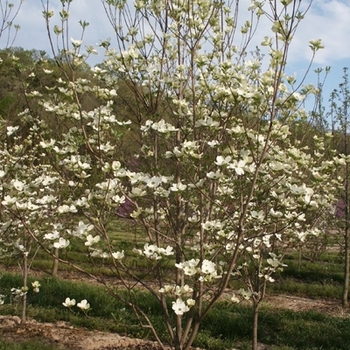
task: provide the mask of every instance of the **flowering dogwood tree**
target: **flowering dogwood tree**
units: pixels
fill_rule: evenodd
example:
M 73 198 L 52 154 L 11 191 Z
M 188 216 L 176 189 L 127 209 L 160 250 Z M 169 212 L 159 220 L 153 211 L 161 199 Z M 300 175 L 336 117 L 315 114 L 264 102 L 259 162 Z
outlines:
M 349 143 L 348 139 L 349 119 L 349 111 L 350 91 L 349 76 L 348 69 L 344 68 L 343 78 L 338 88 L 333 91 L 330 97 L 331 107 L 330 113 L 330 118 L 332 122 L 332 131 L 338 130 L 337 137 L 334 138 L 335 148 L 347 156 L 345 165 L 342 171 L 343 183 L 338 196 L 339 199 L 335 205 L 335 215 L 331 218 L 329 226 L 338 232 L 342 235 L 340 242 L 342 254 L 344 255 L 344 276 L 342 298 L 342 305 L 345 309 L 349 307 L 349 301 L 350 267 L 350 237 L 349 214 L 349 163 L 350 159 L 349 154 Z
M 33 246 L 34 239 L 28 230 L 27 225 L 33 228 L 33 232 L 39 236 L 39 228 L 44 226 L 47 221 L 46 216 L 46 211 L 49 210 L 50 202 L 56 197 L 48 195 L 49 191 L 47 186 L 52 186 L 56 179 L 49 176 L 45 164 L 35 166 L 34 164 L 37 160 L 37 149 L 35 146 L 35 136 L 37 129 L 31 128 L 28 136 L 24 137 L 16 134 L 19 128 L 11 126 L 4 126 L 0 132 L 2 140 L 0 154 L 2 160 L 0 172 L 1 209 L 0 238 L 0 259 L 10 256 L 16 257 L 21 269 L 23 279 L 21 288 L 15 288 L 15 295 L 22 298 L 22 314 L 21 319 L 24 323 L 26 319 L 26 301 L 28 288 L 27 281 L 28 275 L 30 268 L 30 256 L 35 258 L 37 248 Z M 36 284 L 32 286 L 35 292 L 39 291 L 39 285 Z M 44 185 L 48 190 L 44 193 L 40 190 Z
M 67 43 L 67 22 L 72 1 L 62 1 L 65 6 L 60 13 L 62 25 L 52 28 L 55 34 L 64 38 L 60 54 L 55 57 L 63 73 L 49 97 L 28 90 L 29 97 L 38 99 L 45 112 L 51 119 L 32 116 L 29 110 L 25 112 L 26 118 L 32 118 L 37 131 L 35 168 L 46 173 L 25 176 L 18 168 L 20 187 L 8 180 L 6 189 L 13 192 L 1 202 L 5 212 L 13 214 L 34 240 L 45 246 L 49 244 L 58 249 L 66 249 L 72 239 L 82 239 L 91 259 L 109 259 L 114 270 L 128 294 L 114 292 L 135 310 L 143 324 L 151 328 L 158 342 L 163 344 L 146 311 L 134 301 L 132 291 L 140 286 L 160 302 L 172 346 L 177 350 L 189 349 L 197 334 L 202 320 L 231 284 L 234 277 L 245 278 L 248 287 L 238 293 L 245 298 L 251 297 L 257 305 L 263 299 L 266 283 L 273 280 L 272 275 L 282 264 L 283 250 L 294 243 L 303 232 L 312 231 L 314 218 L 333 201 L 331 176 L 339 160 L 324 161 L 322 141 L 315 139 L 313 152 L 291 139 L 288 126 L 308 116 L 300 105 L 315 89 L 309 86 L 297 92 L 295 78 L 285 74 L 288 50 L 294 34 L 306 11 L 300 1 L 253 1 L 248 11 L 252 19 L 239 26 L 238 1 L 174 1 L 152 0 L 130 2 L 115 0 L 102 2 L 116 34 L 116 49 L 110 41 L 100 43 L 106 50 L 103 64 L 93 67 L 93 79 L 80 79 L 77 73 L 87 56 L 95 51 L 89 46 L 83 54 L 82 41 L 74 39 Z M 110 236 L 110 225 L 122 210 L 143 230 L 143 241 L 131 251 L 124 251 Z M 271 37 L 260 38 L 265 59 L 259 53 L 248 55 L 248 48 L 261 18 L 271 21 Z M 66 130 L 58 137 L 53 137 L 49 123 L 52 119 Z M 312 55 L 323 46 L 318 39 L 309 43 Z M 48 28 L 54 13 L 46 5 L 44 13 Z M 42 217 L 44 210 L 47 221 L 44 225 L 30 218 L 30 214 Z M 85 108 L 84 101 L 94 95 L 95 105 Z M 250 279 L 252 268 L 257 282 Z M 237 293 L 232 296 L 233 301 L 239 301 Z

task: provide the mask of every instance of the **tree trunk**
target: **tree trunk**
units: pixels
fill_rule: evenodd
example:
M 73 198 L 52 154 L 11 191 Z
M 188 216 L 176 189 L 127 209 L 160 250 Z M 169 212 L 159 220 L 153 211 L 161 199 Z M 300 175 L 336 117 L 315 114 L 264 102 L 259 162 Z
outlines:
M 27 285 L 28 269 L 27 254 L 25 253 L 23 253 L 23 270 L 22 274 L 23 280 L 23 284 L 22 291 L 24 294 L 22 297 L 22 308 L 21 319 L 21 323 L 25 323 L 26 321 L 26 317 L 27 297 L 27 292 L 28 288 Z
M 345 199 L 344 197 L 345 205 L 345 219 L 344 242 L 344 280 L 342 300 L 342 304 L 343 308 L 348 308 L 349 276 L 350 272 L 349 251 L 349 229 L 350 231 L 349 214 L 349 178 L 350 174 L 349 163 L 350 162 L 346 161 L 345 168 Z M 349 154 L 348 131 L 348 104 L 350 99 L 349 92 L 349 84 L 347 72 L 344 68 L 344 85 L 347 87 L 344 91 L 345 94 L 342 107 L 344 126 L 344 154 L 347 155 Z
M 350 269 L 350 258 L 349 237 L 349 228 L 347 222 L 346 224 L 344 238 L 344 280 L 343 285 L 342 304 L 343 308 L 348 308 L 349 306 L 348 298 L 349 290 Z
M 255 302 L 254 300 L 253 305 L 253 325 L 252 344 L 252 350 L 258 350 L 258 324 L 259 306 L 259 302 Z
M 343 308 L 348 308 L 348 303 L 349 281 L 350 268 L 349 253 L 349 229 L 350 231 L 349 222 L 349 169 L 348 161 L 346 164 L 345 188 L 345 217 L 344 240 L 344 279 L 343 283 L 342 304 Z M 347 154 L 348 148 L 347 136 L 345 133 L 345 154 Z M 347 123 L 347 118 L 346 121 Z
M 54 253 L 53 263 L 52 270 L 52 277 L 57 277 L 58 272 L 58 268 L 59 260 L 58 262 L 59 249 L 57 248 L 55 248 Z

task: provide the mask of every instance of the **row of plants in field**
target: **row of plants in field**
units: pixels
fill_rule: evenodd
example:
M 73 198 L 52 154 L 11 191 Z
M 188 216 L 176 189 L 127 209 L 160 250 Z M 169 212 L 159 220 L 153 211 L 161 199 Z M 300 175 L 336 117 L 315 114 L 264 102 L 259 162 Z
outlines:
M 284 264 L 288 267 L 279 271 L 275 276 L 276 281 L 290 277 L 301 282 L 313 282 L 325 284 L 330 283 L 343 283 L 344 277 L 344 258 L 339 249 L 335 250 L 333 245 L 326 245 L 324 251 L 313 260 L 307 258 L 299 259 L 298 252 L 291 250 L 284 257 Z M 106 276 L 114 276 L 115 272 L 111 271 L 112 265 L 108 257 L 95 260 L 88 257 L 91 253 L 86 245 L 81 240 L 72 238 L 70 245 L 60 254 L 60 258 L 83 267 L 86 272 L 92 272 Z M 115 219 L 112 226 L 109 236 L 111 241 L 126 250 L 137 249 L 142 249 L 147 239 L 142 231 L 137 232 L 133 226 L 120 219 Z M 30 261 L 30 268 L 51 274 L 54 259 L 45 251 L 41 249 L 38 245 L 34 243 L 31 251 L 28 255 L 28 261 Z M 1 266 L 6 269 L 12 268 L 18 265 L 18 254 L 9 254 L 2 257 L 0 261 Z M 74 271 L 74 268 L 66 264 L 60 264 L 60 270 L 65 271 Z M 135 255 L 135 265 L 141 268 L 142 261 Z M 191 251 L 191 244 L 186 250 L 186 255 L 191 257 L 195 255 Z M 304 247 L 301 251 L 307 254 L 310 250 Z M 171 265 L 168 265 L 163 268 L 171 270 Z M 269 288 L 274 288 L 272 284 Z
M 151 332 L 139 325 L 134 313 L 121 302 L 101 287 L 47 277 L 39 280 L 41 287 L 40 293 L 28 293 L 28 300 L 30 304 L 28 311 L 30 316 L 42 322 L 54 322 L 58 320 L 68 321 L 75 326 L 119 333 L 141 338 L 153 338 Z M 260 341 L 280 349 L 347 349 L 346 339 L 350 338 L 350 318 L 338 318 L 312 311 L 295 312 L 273 307 L 263 306 L 260 313 L 259 332 Z M 194 345 L 209 350 L 221 350 L 236 346 L 244 349 L 244 344 L 248 344 L 251 336 L 253 315 L 251 306 L 247 304 L 242 305 L 225 302 L 220 302 L 213 309 L 203 323 L 198 337 Z M 160 331 L 163 341 L 169 341 L 167 333 L 162 320 L 162 312 L 157 300 L 140 290 L 135 290 L 133 296 Z M 1 276 L 0 283 L 2 293 L 21 282 L 20 276 L 6 273 Z M 16 301 L 9 298 L 1 308 L 2 313 L 13 314 L 18 312 Z M 85 299 L 89 306 L 86 310 L 76 305 Z M 342 288 L 338 286 L 338 294 Z M 76 303 L 69 304 L 74 299 Z

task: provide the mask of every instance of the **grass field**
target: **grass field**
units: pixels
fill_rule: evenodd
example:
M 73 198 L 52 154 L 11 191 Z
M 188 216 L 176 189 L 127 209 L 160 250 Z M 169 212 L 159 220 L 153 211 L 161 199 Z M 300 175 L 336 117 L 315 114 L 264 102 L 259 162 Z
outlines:
M 83 283 L 60 279 L 60 274 L 69 274 L 73 270 L 68 266 L 60 265 L 58 278 L 50 277 L 52 259 L 45 253 L 39 250 L 32 265 L 33 271 L 40 272 L 40 294 L 28 293 L 28 316 L 42 322 L 68 321 L 75 326 L 129 335 L 138 338 L 153 338 L 150 331 L 138 325 L 138 321 L 131 309 L 109 293 L 103 287 L 90 283 Z M 339 317 L 313 310 L 295 311 L 279 308 L 269 305 L 262 305 L 259 318 L 259 341 L 270 346 L 271 350 L 314 350 L 318 349 L 329 350 L 348 350 L 350 335 L 350 317 Z M 317 261 L 299 260 L 296 252 L 286 256 L 285 263 L 289 266 L 276 276 L 276 282 L 268 285 L 268 294 L 283 294 L 315 299 L 338 299 L 340 304 L 343 268 L 342 260 L 339 254 L 333 251 L 324 253 Z M 203 323 L 194 345 L 209 350 L 220 350 L 229 349 L 235 346 L 243 350 L 249 349 L 252 330 L 252 307 L 248 304 L 233 304 L 222 301 L 215 306 Z M 21 276 L 12 272 L 16 261 L 10 258 L 2 262 L 0 277 L 0 294 L 6 295 L 4 305 L 0 305 L 0 315 L 20 315 L 19 305 L 11 298 L 9 291 L 12 287 L 22 286 Z M 147 314 L 160 333 L 163 340 L 167 340 L 167 335 L 160 308 L 156 299 L 142 290 L 137 290 L 133 296 L 138 304 Z M 69 259 L 80 264 L 95 274 L 111 276 L 112 272 L 107 263 L 103 261 L 93 266 L 87 261 L 84 247 L 73 244 L 73 249 L 65 253 Z M 0 350 L 41 350 L 54 349 L 46 345 L 31 341 L 23 344 L 9 343 L 0 340 Z M 127 249 L 141 242 L 136 232 L 131 234 L 115 231 L 112 239 L 117 240 L 119 245 Z M 76 307 L 71 313 L 61 303 L 69 296 L 78 300 L 87 299 L 91 306 L 87 316 Z M 232 283 L 232 288 L 240 288 L 239 284 Z
M 69 321 L 72 325 L 105 331 L 121 333 L 140 338 L 147 338 L 151 336 L 150 332 L 141 327 L 137 327 L 137 321 L 132 311 L 105 291 L 102 287 L 50 278 L 40 279 L 42 286 L 42 291 L 38 294 L 29 295 L 30 306 L 28 311 L 30 316 L 42 322 L 54 322 L 58 320 Z M 259 333 L 259 339 L 262 343 L 274 345 L 276 349 L 349 349 L 346 339 L 350 339 L 350 319 L 331 316 L 317 312 L 311 311 L 297 312 L 269 307 L 263 307 L 260 314 Z M 206 349 L 227 349 L 236 344 L 241 344 L 248 346 L 251 333 L 251 326 L 252 312 L 249 305 L 234 305 L 230 303 L 223 302 L 217 304 L 202 325 L 202 329 L 194 345 Z M 155 300 L 140 291 L 135 297 L 161 333 L 164 339 L 167 337 L 159 306 Z M 63 307 L 62 303 L 68 295 L 73 296 L 78 300 L 86 298 L 92 307 L 87 316 L 77 310 L 73 313 Z M 6 290 L 20 281 L 19 277 L 12 274 L 3 274 L 0 281 L 2 290 Z M 2 314 L 16 314 L 18 311 L 15 304 L 8 303 L 1 308 Z M 27 349 L 32 349 L 29 344 Z

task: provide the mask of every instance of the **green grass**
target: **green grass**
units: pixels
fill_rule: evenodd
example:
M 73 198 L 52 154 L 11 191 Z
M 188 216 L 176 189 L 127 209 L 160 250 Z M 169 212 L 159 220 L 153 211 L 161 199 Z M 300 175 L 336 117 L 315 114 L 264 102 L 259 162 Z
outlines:
M 115 332 L 128 333 L 136 337 L 144 337 L 150 334 L 145 329 L 138 325 L 137 318 L 130 309 L 124 303 L 114 296 L 101 286 L 96 286 L 83 283 L 73 282 L 47 277 L 40 280 L 40 293 L 28 292 L 28 316 L 36 319 L 42 322 L 54 322 L 58 320 L 70 321 L 74 326 L 82 326 L 92 330 L 96 329 Z M 164 323 L 160 317 L 160 308 L 154 297 L 136 291 L 129 295 L 123 290 L 119 295 L 125 298 L 137 298 L 139 304 L 147 313 L 150 318 L 157 324 L 165 335 L 165 330 Z M 0 294 L 7 294 L 13 286 L 17 287 L 21 286 L 21 276 L 5 273 L 0 278 Z M 75 306 L 70 313 L 62 304 L 67 297 L 73 298 L 78 302 L 86 298 L 91 306 L 87 317 Z M 19 307 L 15 304 L 9 304 L 10 299 L 6 298 L 6 305 L 0 307 L 0 313 L 13 314 L 19 314 Z M 29 279 L 30 284 L 34 279 Z M 131 329 L 129 325 L 135 325 Z
M 342 292 L 342 286 L 339 284 L 326 283 L 322 284 L 318 283 L 311 283 L 299 281 L 292 278 L 287 278 L 282 280 L 278 280 L 274 283 L 268 286 L 268 292 L 276 294 L 286 294 L 316 299 L 317 298 L 321 298 L 338 299 L 340 300 Z
M 152 339 L 151 333 L 138 325 L 137 319 L 130 309 L 109 293 L 102 287 L 81 283 L 77 283 L 51 278 L 46 278 L 39 280 L 42 286 L 39 294 L 28 294 L 29 307 L 28 316 L 47 323 L 59 320 L 69 321 L 72 325 L 129 335 L 135 337 Z M 283 349 L 288 350 L 298 349 L 303 350 L 319 349 L 330 350 L 348 350 L 348 343 L 346 339 L 350 339 L 350 319 L 333 317 L 313 311 L 297 312 L 269 307 L 262 307 L 259 319 L 259 341 L 273 346 L 273 350 Z M 252 307 L 221 302 L 217 304 L 202 323 L 201 330 L 194 345 L 209 350 L 224 350 L 240 344 L 242 350 L 250 343 L 252 329 Z M 162 338 L 166 340 L 167 336 L 159 305 L 155 298 L 141 291 L 134 291 L 132 296 L 139 306 L 145 311 L 161 334 Z M 87 317 L 75 307 L 74 314 L 62 306 L 62 302 L 69 296 L 79 301 L 86 298 L 92 306 Z M 0 280 L 0 294 L 14 285 L 19 285 L 20 277 L 10 274 L 3 274 Z M 18 311 L 13 303 L 1 306 L 0 313 L 13 314 Z M 120 295 L 126 292 L 120 291 Z
M 287 310 L 279 310 L 268 308 L 262 308 L 259 318 L 259 341 L 263 343 L 278 346 L 304 350 L 313 348 L 318 349 L 333 349 L 344 350 L 348 349 L 348 344 L 347 339 L 350 339 L 350 319 L 337 318 L 311 311 L 303 312 L 295 312 Z M 211 338 L 218 339 L 223 339 L 222 346 L 226 345 L 229 340 L 230 344 L 237 342 L 244 341 L 248 342 L 251 336 L 252 328 L 251 329 L 252 312 L 251 308 L 244 306 L 234 306 L 222 303 L 217 305 L 204 321 L 202 326 L 206 333 L 211 335 Z M 202 343 L 197 345 L 207 345 Z
M 327 262 L 324 261 L 320 262 L 316 262 L 302 261 L 299 269 L 297 261 L 290 259 L 285 259 L 284 262 L 289 267 L 285 268 L 281 275 L 284 277 L 291 277 L 303 281 L 307 282 L 328 283 L 336 283 L 341 284 L 343 280 L 343 266 L 341 263 Z
M 343 265 L 337 252 L 328 252 L 322 255 L 322 260 L 317 262 L 312 262 L 302 259 L 299 267 L 296 254 L 287 254 L 284 263 L 288 265 L 282 272 L 275 276 L 276 282 L 268 285 L 268 292 L 272 293 L 287 294 L 312 298 L 323 298 L 340 299 L 343 286 Z
M 50 344 L 44 344 L 42 340 L 34 340 L 26 341 L 19 343 L 9 342 L 0 340 L 0 350 L 59 350 L 59 348 L 54 346 Z
M 108 259 L 96 259 L 90 260 L 87 248 L 82 240 L 72 237 L 70 240 L 70 245 L 65 249 L 60 251 L 60 258 L 78 266 L 87 272 L 100 276 L 111 277 L 116 275 L 111 269 L 112 265 Z M 131 230 L 136 230 L 136 232 L 130 231 L 130 225 L 124 224 L 119 225 L 117 222 L 112 223 L 109 233 L 111 244 L 115 246 L 117 250 L 132 251 L 133 248 L 142 249 L 145 241 L 139 229 L 131 228 Z M 28 259 L 32 269 L 51 274 L 53 263 L 53 258 L 41 248 L 37 252 L 37 247 L 34 242 Z M 135 253 L 134 257 L 131 255 L 128 262 L 129 266 L 133 266 L 133 262 L 137 268 L 134 272 L 138 277 L 143 278 L 142 273 L 142 268 L 148 268 L 147 261 L 140 259 Z M 0 266 L 5 270 L 18 267 L 18 261 L 17 257 L 13 256 L 0 260 Z M 73 267 L 60 263 L 59 266 L 59 271 L 66 271 L 70 272 L 75 271 Z

